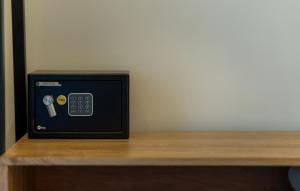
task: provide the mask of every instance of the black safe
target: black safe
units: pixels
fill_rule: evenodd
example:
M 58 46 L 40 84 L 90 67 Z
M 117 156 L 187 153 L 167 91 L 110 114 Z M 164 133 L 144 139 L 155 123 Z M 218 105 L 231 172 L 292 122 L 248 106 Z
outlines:
M 28 75 L 28 138 L 129 138 L 129 72 L 117 72 L 73 71 L 36 71 Z

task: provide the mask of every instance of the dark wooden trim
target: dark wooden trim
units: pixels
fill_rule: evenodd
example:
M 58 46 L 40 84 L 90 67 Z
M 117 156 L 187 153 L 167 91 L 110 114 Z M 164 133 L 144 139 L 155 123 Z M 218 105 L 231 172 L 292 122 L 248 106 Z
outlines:
M 288 181 L 287 175 L 288 167 L 203 167 L 199 166 L 173 167 L 154 166 L 150 167 L 122 166 L 103 167 L 99 166 L 11 166 L 2 168 L 2 177 L 6 177 L 3 187 L 7 187 L 11 190 L 34 191 L 50 191 L 54 190 L 65 191 L 82 191 L 89 190 L 93 191 L 97 190 L 114 191 L 118 190 L 127 191 L 137 190 L 150 191 L 164 191 L 166 190 L 179 191 L 185 190 L 190 191 L 192 190 L 209 191 L 293 191 Z
M 4 68 L 4 60 L 3 51 L 4 53 L 3 44 L 4 46 L 3 37 L 3 0 L 0 0 L 0 24 L 1 28 L 0 33 L 0 154 L 2 154 L 4 152 L 5 148 L 5 81 L 4 83 L 5 78 L 4 73 L 5 75 Z
M 41 190 L 46 191 L 55 190 L 66 191 L 71 190 L 75 191 L 92 190 L 97 190 L 114 191 L 118 190 L 127 191 L 135 190 L 152 191 L 163 191 L 167 190 L 178 191 L 186 190 L 217 191 L 293 191 L 290 185 L 287 176 L 288 168 L 284 167 L 201 167 L 197 166 L 183 167 L 99 167 L 95 166 L 85 167 L 71 166 L 49 167 L 39 167 L 35 166 L 30 168 L 26 177 L 31 177 L 33 182 L 28 184 L 28 190 Z
M 14 61 L 13 65 L 14 73 L 14 84 L 15 106 L 15 120 L 16 140 L 20 139 L 27 131 L 26 125 L 27 123 L 27 117 L 26 112 L 27 114 L 26 83 L 26 68 L 25 45 L 25 40 L 24 17 L 24 4 L 23 0 L 11 0 L 12 6 L 12 21 L 13 43 L 13 57 Z

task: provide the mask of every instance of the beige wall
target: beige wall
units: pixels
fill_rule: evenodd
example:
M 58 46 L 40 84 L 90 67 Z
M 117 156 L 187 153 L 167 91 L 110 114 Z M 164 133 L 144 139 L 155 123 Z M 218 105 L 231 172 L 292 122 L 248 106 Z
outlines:
M 300 56 L 299 52 L 300 38 L 300 1 L 292 0 L 128 0 L 27 0 L 26 4 L 27 44 L 28 72 L 38 69 L 116 69 L 131 71 L 131 126 L 134 131 L 169 130 L 282 130 L 300 129 L 300 86 Z
M 5 40 L 4 42 L 5 46 L 4 50 L 5 54 L 5 87 L 5 95 L 6 103 L 5 101 L 6 113 L 6 122 L 5 120 L 6 128 L 6 146 L 8 147 L 13 143 L 15 139 L 14 122 L 14 106 L 13 85 L 13 75 L 12 68 L 13 66 L 12 49 L 11 16 L 11 7 L 10 0 L 4 0 L 4 34 Z

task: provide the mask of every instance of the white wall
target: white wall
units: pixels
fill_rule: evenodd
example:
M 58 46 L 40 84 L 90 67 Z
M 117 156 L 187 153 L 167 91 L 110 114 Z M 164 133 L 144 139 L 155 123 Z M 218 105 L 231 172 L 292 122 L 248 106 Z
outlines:
M 131 71 L 131 127 L 134 131 L 167 130 L 300 130 L 300 11 L 300 1 L 294 0 L 83 0 L 26 0 L 27 61 L 29 72 L 38 69 L 117 69 Z
M 5 65 L 5 108 L 6 112 L 5 113 L 6 117 L 5 121 L 6 131 L 6 147 L 8 148 L 14 143 L 15 139 L 15 130 L 14 125 L 15 127 L 14 118 L 14 111 L 13 80 L 13 64 L 12 43 L 12 38 L 11 17 L 11 1 L 9 0 L 4 0 L 4 43 Z

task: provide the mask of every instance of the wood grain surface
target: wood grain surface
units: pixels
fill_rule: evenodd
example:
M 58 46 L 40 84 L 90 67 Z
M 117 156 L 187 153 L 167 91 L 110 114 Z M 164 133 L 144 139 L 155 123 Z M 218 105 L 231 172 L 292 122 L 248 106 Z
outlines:
M 8 167 L 6 166 L 0 166 L 0 191 L 8 191 Z
M 35 189 L 34 186 L 35 178 L 36 178 L 33 173 L 33 168 L 31 168 L 23 166 L 9 166 L 8 169 L 8 191 L 32 191 Z
M 42 139 L 29 139 L 25 136 L 4 154 L 0 160 L 0 164 L 5 165 L 63 165 L 126 166 L 164 166 L 168 165 L 173 166 L 195 166 L 199 165 L 206 166 L 289 166 L 300 165 L 300 132 L 158 132 L 154 133 L 132 133 L 130 140 L 84 140 Z

